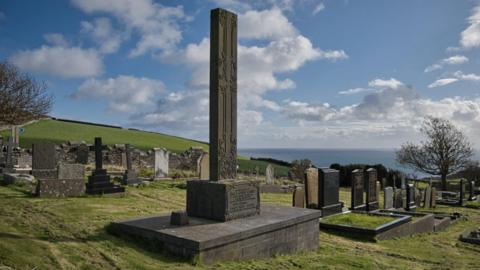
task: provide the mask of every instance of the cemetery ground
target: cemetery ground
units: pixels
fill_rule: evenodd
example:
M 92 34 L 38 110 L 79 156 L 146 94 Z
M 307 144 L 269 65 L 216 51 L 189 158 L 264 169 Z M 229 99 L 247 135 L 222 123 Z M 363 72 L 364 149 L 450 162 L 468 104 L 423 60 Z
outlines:
M 25 185 L 0 186 L 0 260 L 0 269 L 175 269 L 476 269 L 480 247 L 458 241 L 459 235 L 468 229 L 476 227 L 480 222 L 480 210 L 476 209 L 439 206 L 434 211 L 445 212 L 460 212 L 468 216 L 468 220 L 461 220 L 451 225 L 444 231 L 382 241 L 376 243 L 352 239 L 321 231 L 320 236 L 320 247 L 317 251 L 286 255 L 278 255 L 273 258 L 240 262 L 224 262 L 211 265 L 196 265 L 157 251 L 146 243 L 141 244 L 113 236 L 106 232 L 105 227 L 112 221 L 142 216 L 159 214 L 185 208 L 185 180 L 154 181 L 149 186 L 127 187 L 126 194 L 114 196 L 87 196 L 57 199 L 37 198 L 30 196 L 31 186 Z M 263 193 L 261 197 L 262 203 L 272 203 L 286 205 L 291 205 L 291 194 L 273 194 Z M 350 205 L 350 193 L 348 188 L 340 188 L 340 198 L 346 205 Z

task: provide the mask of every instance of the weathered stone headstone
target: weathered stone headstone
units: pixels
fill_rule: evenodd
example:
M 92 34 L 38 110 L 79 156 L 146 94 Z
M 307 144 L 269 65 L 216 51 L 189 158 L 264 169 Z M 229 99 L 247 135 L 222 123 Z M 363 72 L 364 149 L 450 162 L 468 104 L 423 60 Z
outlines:
M 298 187 L 294 189 L 293 194 L 293 200 L 292 205 L 293 207 L 304 208 L 305 206 L 305 192 L 303 188 Z
M 460 178 L 460 186 L 459 199 L 458 204 L 459 206 L 463 206 L 464 202 L 464 200 L 466 189 L 466 180 L 462 178 L 461 180 Z
M 337 170 L 326 168 L 318 169 L 318 189 L 318 202 L 319 208 L 322 212 L 323 217 L 334 214 L 342 212 L 342 205 L 339 201 L 339 171 Z
M 393 199 L 394 201 L 394 192 L 392 187 L 385 187 L 384 190 L 384 208 L 386 209 L 390 209 L 394 208 Z
M 208 180 L 210 179 L 209 172 L 210 174 L 209 164 L 210 160 L 209 155 L 208 153 L 204 153 L 204 154 L 200 156 L 198 163 L 199 173 L 199 179 L 202 180 Z
M 394 208 L 396 209 L 403 208 L 403 190 L 399 188 L 395 188 L 394 191 Z
M 366 184 L 366 198 L 365 205 L 366 211 L 370 211 L 378 209 L 377 193 L 377 189 L 376 185 L 377 181 L 377 174 L 376 169 L 372 168 L 370 168 L 365 171 L 364 172 L 364 180 Z
M 57 162 L 55 146 L 53 143 L 47 143 L 43 142 L 41 143 L 34 143 L 32 146 L 32 174 L 35 178 L 40 179 L 57 179 Z
M 316 168 L 308 168 L 305 172 L 305 180 L 304 185 L 305 191 L 306 207 L 308 208 L 317 209 L 318 207 L 318 189 L 319 191 L 318 182 L 318 169 Z
M 270 164 L 268 164 L 266 168 L 266 173 L 265 171 L 266 179 L 266 184 L 273 185 L 274 183 L 274 177 L 275 179 L 274 172 L 274 167 Z
M 422 195 L 421 190 L 415 187 L 414 186 L 415 202 L 416 207 L 421 207 Z
M 18 144 L 14 142 L 14 138 L 13 137 L 9 137 L 7 143 L 4 144 L 5 148 L 6 146 L 5 163 L 5 168 L 1 171 L 4 172 L 13 172 L 14 170 L 14 162 L 13 151 L 15 147 L 18 147 Z
M 122 152 L 124 153 L 121 153 L 121 165 L 124 169 L 128 169 L 127 166 L 127 156 L 126 152 Z
M 351 210 L 357 210 L 364 209 L 365 207 L 363 198 L 364 186 L 364 179 L 363 170 L 357 169 L 353 171 L 352 170 L 351 177 L 352 177 L 351 182 Z
M 76 155 L 76 163 L 81 164 L 88 164 L 89 152 L 89 146 L 85 144 L 81 144 L 77 146 Z
M 377 181 L 376 184 L 376 200 L 378 203 L 379 205 L 380 199 L 380 194 L 382 186 L 381 185 L 380 181 Z
M 428 184 L 425 190 L 424 204 L 424 208 L 431 208 L 432 206 L 431 201 L 432 203 L 432 187 L 429 185 Z
M 32 164 L 32 157 L 30 154 L 22 152 L 18 157 L 17 160 L 17 164 L 19 168 L 31 168 Z
M 431 191 L 431 207 L 434 208 L 436 207 L 437 192 L 435 187 L 433 187 Z
M 80 196 L 85 194 L 85 183 L 84 179 L 85 169 L 84 165 L 80 164 L 58 164 L 58 176 L 54 179 L 39 179 L 36 188 L 36 195 L 42 197 L 59 197 Z
M 143 182 L 139 179 L 138 175 L 133 168 L 132 163 L 132 157 L 131 148 L 129 144 L 126 144 L 125 147 L 125 157 L 126 169 L 123 175 L 123 179 L 122 184 L 126 185 L 137 184 Z
M 92 173 L 92 175 L 88 177 L 88 182 L 86 186 L 86 193 L 91 194 L 99 194 L 118 193 L 126 191 L 123 187 L 113 184 L 110 180 L 110 176 L 104 168 L 103 170 L 103 159 L 102 148 L 103 150 L 102 139 L 99 137 L 95 137 L 95 169 Z
M 155 158 L 155 164 L 154 169 L 155 173 L 154 174 L 156 179 L 162 178 L 166 178 L 168 177 L 169 169 L 169 153 L 166 149 L 160 148 L 154 148 Z

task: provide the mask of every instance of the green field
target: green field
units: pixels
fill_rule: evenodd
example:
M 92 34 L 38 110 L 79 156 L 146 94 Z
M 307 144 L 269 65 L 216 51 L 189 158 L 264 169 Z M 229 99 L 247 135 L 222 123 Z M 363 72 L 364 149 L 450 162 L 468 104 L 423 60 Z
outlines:
M 183 138 L 158 133 L 98 126 L 85 124 L 67 122 L 49 119 L 40 121 L 24 126 L 25 132 L 20 135 L 20 145 L 24 148 L 30 148 L 32 143 L 42 141 L 48 141 L 59 144 L 69 141 L 84 141 L 88 143 L 93 143 L 95 137 L 102 137 L 102 141 L 104 145 L 123 144 L 128 143 L 139 149 L 147 150 L 156 147 L 163 147 L 173 152 L 179 153 L 184 151 L 191 147 L 202 147 L 205 151 L 209 151 L 208 144 Z M 258 166 L 261 174 L 264 174 L 268 163 L 263 161 L 253 161 L 246 157 L 239 157 L 239 162 L 240 170 L 247 172 Z M 276 177 L 287 176 L 289 167 L 274 165 Z M 5 130 L 0 133 L 4 137 L 10 135 L 10 130 Z
M 192 269 L 229 269 L 233 270 L 272 269 L 478 269 L 478 258 L 480 247 L 458 241 L 458 236 L 467 229 L 477 227 L 480 222 L 480 214 L 478 210 L 462 208 L 438 207 L 436 211 L 449 212 L 460 212 L 468 214 L 468 220 L 460 221 L 452 225 L 445 231 L 383 241 L 377 243 L 358 241 L 321 231 L 318 250 L 291 255 L 279 255 L 271 258 L 241 262 L 224 262 L 213 265 L 195 265 L 170 256 L 153 252 L 144 245 L 115 237 L 106 233 L 105 228 L 111 221 L 168 212 L 185 208 L 184 180 L 174 181 L 155 182 L 147 187 L 134 188 L 128 187 L 125 195 L 121 197 L 101 197 L 91 196 L 63 199 L 53 199 L 35 198 L 28 195 L 31 186 L 0 186 L 0 269 Z M 274 203 L 291 205 L 291 194 L 261 194 L 262 203 Z M 348 206 L 350 194 L 347 189 L 341 189 L 340 197 Z

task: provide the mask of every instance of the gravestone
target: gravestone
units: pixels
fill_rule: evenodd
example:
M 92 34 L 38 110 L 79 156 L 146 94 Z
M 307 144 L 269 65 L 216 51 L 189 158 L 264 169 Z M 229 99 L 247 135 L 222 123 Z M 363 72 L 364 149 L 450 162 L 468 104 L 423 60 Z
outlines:
M 416 207 L 421 207 L 422 195 L 422 194 L 421 190 L 415 187 L 414 188 L 415 203 Z
M 103 150 L 102 139 L 99 137 L 95 137 L 95 169 L 92 173 L 92 175 L 88 177 L 88 182 L 86 186 L 86 194 L 102 194 L 121 193 L 125 191 L 123 187 L 113 184 L 110 180 L 110 175 L 108 175 L 106 169 L 103 169 L 103 159 L 102 148 Z
M 376 169 L 372 168 L 370 168 L 364 171 L 364 181 L 366 184 L 366 196 L 365 207 L 366 211 L 370 211 L 378 209 L 377 192 L 377 185 L 376 187 L 377 179 L 377 173 Z
M 305 250 L 318 250 L 320 211 L 308 209 L 273 205 L 262 205 L 260 212 L 260 191 L 258 181 L 236 180 L 237 108 L 236 104 L 237 90 L 236 83 L 237 57 L 237 15 L 222 9 L 216 9 L 211 11 L 210 61 L 210 181 L 198 180 L 187 181 L 187 210 L 189 225 L 181 226 L 170 224 L 170 214 L 111 223 L 110 231 L 118 235 L 125 235 L 150 241 L 160 242 L 162 249 L 184 257 L 192 258 L 201 263 L 211 263 L 221 260 L 236 260 L 269 257 L 279 253 L 292 253 Z
M 80 196 L 85 194 L 85 182 L 84 177 L 85 173 L 85 169 L 84 165 L 80 164 L 59 164 L 57 168 L 58 176 L 54 179 L 39 179 L 37 183 L 36 190 L 36 195 L 40 197 L 61 197 Z
M 209 164 L 210 160 L 209 155 L 208 153 L 205 153 L 201 155 L 198 161 L 199 179 L 202 180 L 209 180 L 209 171 L 210 173 Z
M 123 175 L 123 179 L 122 184 L 127 185 L 135 184 L 139 184 L 142 182 L 139 178 L 138 175 L 133 168 L 132 163 L 132 152 L 131 148 L 129 144 L 125 144 L 125 153 L 121 153 L 126 155 L 125 156 L 125 161 L 126 169 Z
M 123 169 L 128 169 L 127 160 L 127 156 L 126 152 L 122 152 L 124 153 L 121 153 L 121 167 L 125 168 Z M 126 146 L 125 147 L 126 149 Z
M 415 202 L 415 192 L 413 184 L 407 184 L 406 187 L 406 205 L 405 210 L 410 211 L 415 211 L 416 207 Z
M 396 209 L 403 208 L 403 190 L 399 188 L 395 188 L 394 191 L 394 208 Z
M 431 208 L 435 208 L 436 207 L 437 193 L 436 188 L 434 187 L 432 187 L 431 192 Z
M 266 174 L 265 172 L 266 178 L 266 184 L 273 185 L 274 183 L 274 177 L 275 179 L 274 172 L 274 167 L 270 164 L 268 164 L 266 168 Z
M 424 208 L 431 208 L 432 206 L 431 201 L 432 203 L 432 187 L 429 185 L 428 184 L 425 190 L 424 204 Z
M 44 142 L 39 143 L 34 143 L 32 146 L 32 175 L 37 179 L 57 179 L 57 162 L 55 145 L 52 143 Z
M 168 177 L 169 169 L 169 153 L 166 149 L 160 148 L 154 148 L 155 160 L 154 169 L 154 173 L 155 179 L 167 178 Z
M 17 160 L 17 164 L 19 168 L 31 168 L 32 164 L 32 157 L 30 154 L 22 152 L 18 157 Z
M 379 204 L 380 200 L 380 194 L 382 186 L 381 185 L 380 181 L 377 181 L 376 184 L 376 193 L 377 197 L 376 200 Z
M 462 178 L 461 180 L 460 178 L 460 188 L 458 204 L 459 206 L 463 206 L 464 202 L 464 199 L 466 191 L 466 180 Z
M 304 208 L 305 206 L 305 193 L 304 189 L 300 187 L 296 187 L 293 192 L 293 200 L 292 205 L 293 207 Z
M 319 192 L 318 194 L 319 189 L 318 182 L 318 175 L 319 173 L 317 168 L 309 168 L 305 170 L 304 185 L 305 191 L 306 207 L 308 208 L 317 209 L 318 207 L 318 200 Z
M 9 173 L 14 171 L 14 160 L 13 151 L 15 147 L 18 147 L 18 144 L 14 142 L 14 138 L 11 136 L 10 138 L 9 136 L 7 143 L 4 144 L 5 148 L 6 146 L 5 163 L 5 168 L 2 169 L 2 172 L 5 173 Z
M 337 170 L 326 168 L 318 169 L 318 189 L 318 200 L 319 208 L 322 212 L 322 217 L 342 212 L 342 205 L 339 201 L 339 171 Z
M 76 163 L 80 164 L 84 164 L 84 165 L 88 164 L 89 152 L 89 146 L 88 146 L 85 144 L 81 144 L 77 146 L 76 155 Z
M 468 200 L 471 201 L 475 201 L 477 199 L 475 195 L 475 181 L 469 181 L 469 196 Z
M 357 170 L 352 171 L 351 176 L 352 177 L 351 182 L 351 205 L 350 210 L 361 210 L 365 208 L 363 197 L 364 187 L 364 179 L 363 170 L 359 169 L 355 169 Z
M 392 187 L 385 187 L 384 190 L 384 209 L 390 209 L 394 208 L 394 202 L 393 204 L 394 196 L 394 191 Z

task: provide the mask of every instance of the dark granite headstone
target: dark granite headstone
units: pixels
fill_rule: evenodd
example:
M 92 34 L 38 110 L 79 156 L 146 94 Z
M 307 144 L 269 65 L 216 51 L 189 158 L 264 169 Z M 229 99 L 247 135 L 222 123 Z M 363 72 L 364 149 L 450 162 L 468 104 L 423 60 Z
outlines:
M 364 209 L 365 207 L 363 198 L 364 186 L 364 179 L 363 170 L 357 169 L 353 171 L 352 170 L 351 177 L 352 177 L 351 182 L 351 210 L 357 210 Z
M 86 194 L 103 194 L 124 192 L 125 190 L 122 186 L 114 185 L 110 180 L 110 175 L 108 175 L 106 170 L 103 167 L 102 142 L 101 138 L 97 137 L 95 139 L 95 165 L 96 165 L 95 169 L 92 173 L 92 175 L 88 177 L 88 182 L 86 186 Z
M 77 146 L 76 155 L 76 163 L 81 164 L 88 164 L 89 152 L 89 146 L 88 146 L 85 144 L 81 144 Z
M 376 169 L 372 168 L 370 168 L 365 171 L 364 172 L 364 181 L 366 184 L 366 198 L 365 205 L 366 211 L 370 211 L 378 209 L 377 192 L 376 181 L 377 183 L 377 173 Z
M 138 184 L 142 182 L 133 168 L 132 165 L 131 148 L 129 144 L 126 144 L 125 147 L 126 165 L 126 169 L 123 175 L 123 179 L 122 184 L 126 185 L 133 184 Z
M 391 187 L 385 187 L 384 190 L 384 208 L 386 209 L 390 209 L 394 208 L 393 199 L 394 201 L 394 195 L 393 188 Z
M 319 208 L 322 212 L 322 217 L 342 212 L 342 205 L 339 201 L 339 171 L 337 170 L 325 168 L 320 168 L 322 169 L 318 169 L 318 177 L 319 181 L 318 186 L 319 187 L 318 194 L 318 198 Z
M 413 185 L 414 184 L 407 184 L 406 187 L 406 206 L 405 210 L 410 211 L 415 211 L 416 207 L 415 202 L 415 189 Z
M 57 179 L 57 162 L 55 146 L 53 143 L 47 143 L 41 142 L 43 143 L 34 143 L 32 146 L 32 174 L 35 178 L 40 179 Z

